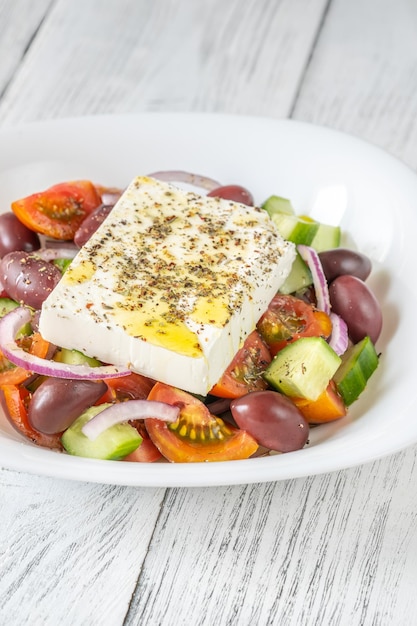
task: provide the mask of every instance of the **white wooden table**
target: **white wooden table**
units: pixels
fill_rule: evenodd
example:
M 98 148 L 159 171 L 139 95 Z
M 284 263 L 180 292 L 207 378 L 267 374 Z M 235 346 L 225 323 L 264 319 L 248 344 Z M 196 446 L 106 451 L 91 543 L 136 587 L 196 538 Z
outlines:
M 258 485 L 196 489 L 131 488 L 64 481 L 0 469 L 0 624 L 12 626 L 224 625 L 334 626 L 371 625 L 395 626 L 417 624 L 417 446 L 366 466 L 325 475 Z M 157 111 L 212 111 L 295 118 L 343 130 L 375 143 L 417 169 L 417 0 L 82 0 L 0 0 L 0 125 L 4 127 L 34 120 L 88 114 Z

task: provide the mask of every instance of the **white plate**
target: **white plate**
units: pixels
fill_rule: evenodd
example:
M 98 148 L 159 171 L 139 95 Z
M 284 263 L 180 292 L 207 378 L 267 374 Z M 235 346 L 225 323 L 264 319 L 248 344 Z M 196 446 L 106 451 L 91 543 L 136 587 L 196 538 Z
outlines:
M 371 461 L 404 448 L 417 441 L 416 398 L 411 391 L 415 385 L 414 360 L 417 349 L 415 322 L 417 283 L 415 279 L 415 233 L 417 229 L 417 177 L 405 166 L 380 150 L 352 137 L 322 128 L 291 121 L 198 114 L 156 114 L 130 116 L 103 116 L 45 122 L 0 132 L 0 202 L 5 211 L 11 201 L 55 183 L 78 177 L 113 186 L 125 186 L 134 176 L 164 169 L 186 170 L 207 175 L 225 183 L 240 183 L 252 190 L 258 203 L 273 193 L 290 198 L 298 212 L 342 225 L 348 243 L 369 255 L 375 267 L 369 282 L 383 307 L 384 329 L 377 346 L 381 353 L 380 366 L 362 397 L 352 406 L 348 418 L 313 429 L 310 444 L 301 451 L 271 457 L 221 463 L 181 464 L 142 464 L 102 461 L 73 457 L 39 448 L 23 440 L 1 415 L 0 425 L 0 462 L 2 466 L 31 473 L 84 481 L 141 486 L 204 486 L 272 481 L 333 471 Z

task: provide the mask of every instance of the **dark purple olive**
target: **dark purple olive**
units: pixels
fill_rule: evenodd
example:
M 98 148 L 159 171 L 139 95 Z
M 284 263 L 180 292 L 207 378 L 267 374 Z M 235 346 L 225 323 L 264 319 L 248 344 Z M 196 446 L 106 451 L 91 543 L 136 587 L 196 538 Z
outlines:
M 207 194 L 207 196 L 212 197 L 216 197 L 241 203 L 250 206 L 254 206 L 254 199 L 251 193 L 245 188 L 238 185 L 229 185 L 225 186 L 219 187 Z
M 329 283 L 339 276 L 344 275 L 350 275 L 355 276 L 363 281 L 367 279 L 372 269 L 372 264 L 369 258 L 365 255 L 359 252 L 343 248 L 337 248 L 331 250 L 320 252 L 319 256 L 326 278 Z
M 10 252 L 19 251 L 31 252 L 40 248 L 40 240 L 38 235 L 21 223 L 14 213 L 8 212 L 0 215 L 0 257 L 3 257 Z
M 53 378 L 46 379 L 34 392 L 29 406 L 28 419 L 33 428 L 45 434 L 59 433 L 65 430 L 88 408 L 94 405 L 107 389 L 107 385 L 102 381 L 77 380 Z
M 81 248 L 89 239 L 94 233 L 109 214 L 111 211 L 114 205 L 101 205 L 91 213 L 82 223 L 76 232 L 74 238 L 74 243 Z
M 344 319 L 348 327 L 348 332 L 353 343 L 357 343 L 366 336 L 370 337 L 371 341 L 375 344 L 381 332 L 383 320 L 381 308 L 374 294 L 362 280 L 354 276 L 344 275 L 336 278 L 329 286 L 329 293 L 332 310 L 337 314 Z
M 253 436 L 260 445 L 275 451 L 288 452 L 300 449 L 306 444 L 309 434 L 309 427 L 308 423 L 297 407 L 289 399 L 278 392 L 268 390 L 253 392 L 231 401 L 230 409 L 233 417 L 238 426 Z
M 19 251 L 7 254 L 0 262 L 0 281 L 10 298 L 23 303 L 35 309 L 40 309 L 43 302 L 60 280 L 62 276 L 61 272 L 54 264 L 44 261 L 34 253 L 28 253 Z

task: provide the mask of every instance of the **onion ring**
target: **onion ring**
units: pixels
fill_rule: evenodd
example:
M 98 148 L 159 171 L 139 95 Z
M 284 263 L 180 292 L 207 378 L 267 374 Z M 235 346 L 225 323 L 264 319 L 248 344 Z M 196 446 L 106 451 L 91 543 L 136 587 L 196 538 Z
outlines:
M 18 307 L 5 315 L 0 321 L 0 349 L 6 358 L 16 365 L 34 373 L 59 378 L 71 378 L 83 380 L 96 380 L 126 376 L 131 373 L 131 369 L 119 367 L 112 365 L 93 367 L 86 365 L 73 365 L 61 363 L 41 358 L 26 352 L 18 346 L 15 340 L 16 335 L 23 325 L 32 320 L 32 314 L 31 310 L 25 307 Z
M 100 434 L 112 426 L 118 424 L 132 420 L 143 419 L 157 419 L 172 423 L 178 419 L 180 408 L 163 402 L 147 400 L 128 400 L 130 401 L 116 403 L 106 408 L 95 416 L 82 427 L 82 433 L 91 440 L 95 440 Z
M 159 171 L 149 174 L 147 176 L 166 182 L 182 182 L 211 191 L 221 186 L 221 183 L 208 177 L 184 171 Z
M 313 248 L 303 244 L 299 244 L 297 247 L 298 252 L 309 268 L 311 272 L 317 301 L 317 308 L 329 315 L 331 310 L 330 297 L 329 298 L 328 286 L 324 271 L 317 251 Z

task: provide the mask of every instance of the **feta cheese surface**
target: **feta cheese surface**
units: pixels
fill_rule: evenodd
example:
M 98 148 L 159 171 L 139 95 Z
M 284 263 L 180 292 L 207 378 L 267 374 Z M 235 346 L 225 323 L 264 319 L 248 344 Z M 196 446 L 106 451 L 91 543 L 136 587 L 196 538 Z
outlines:
M 264 210 L 221 199 L 205 197 L 147 177 L 137 177 L 129 186 L 104 222 L 79 252 L 60 282 L 44 303 L 40 318 L 40 331 L 47 340 L 66 348 L 75 349 L 108 363 L 129 367 L 134 371 L 194 393 L 205 395 L 219 379 L 289 273 L 295 256 L 294 245 L 282 239 Z

